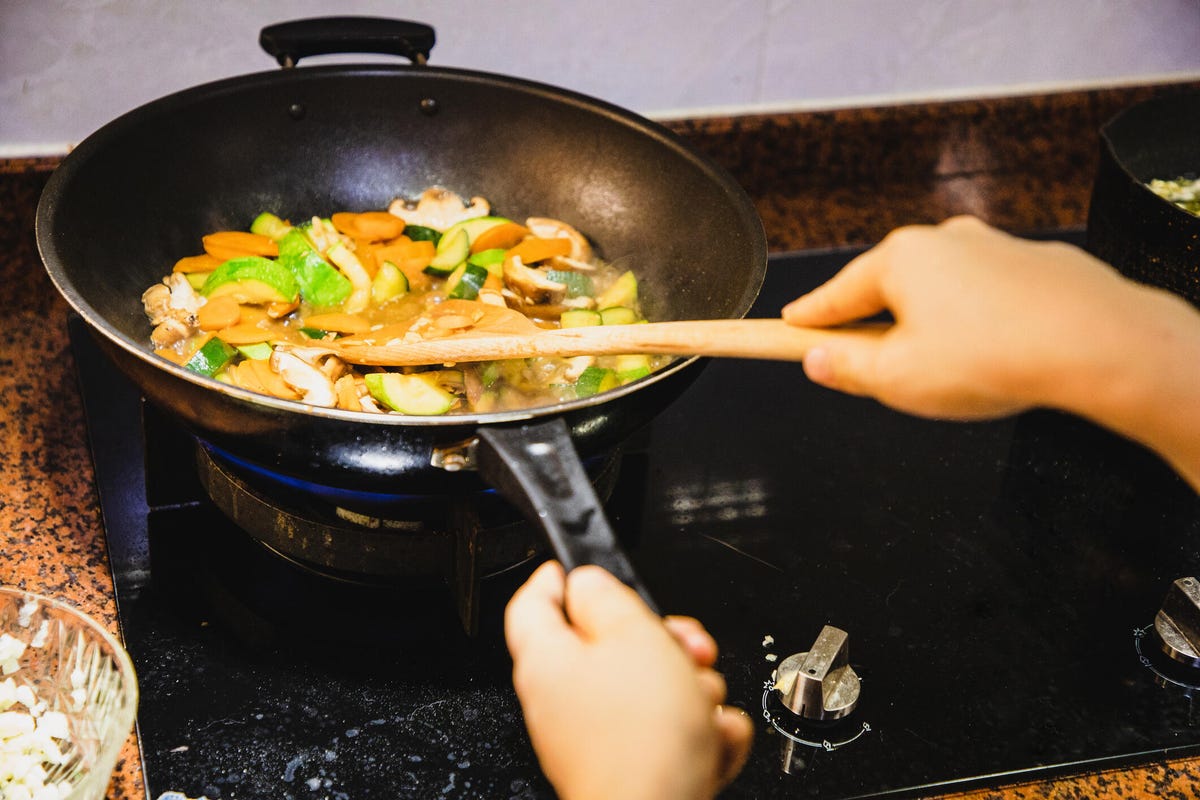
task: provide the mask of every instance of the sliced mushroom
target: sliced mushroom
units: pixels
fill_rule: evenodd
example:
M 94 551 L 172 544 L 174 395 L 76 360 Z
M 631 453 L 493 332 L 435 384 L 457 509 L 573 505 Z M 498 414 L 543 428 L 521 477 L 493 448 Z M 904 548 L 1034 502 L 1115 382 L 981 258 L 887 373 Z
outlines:
M 564 271 L 571 271 L 583 273 L 595 273 L 598 267 L 596 263 L 582 261 L 566 256 L 554 256 L 548 261 L 549 265 L 556 269 Z
M 154 328 L 151 334 L 151 341 L 157 349 L 169 348 L 192 335 L 193 329 L 185 323 L 179 320 L 171 318 L 166 318 Z
M 317 346 L 308 346 L 281 343 L 276 346 L 276 350 L 280 350 L 299 358 L 306 363 L 318 369 L 333 381 L 339 380 L 349 369 L 348 364 L 325 347 Z
M 337 397 L 333 381 L 318 368 L 302 359 L 293 352 L 277 347 L 270 358 L 271 366 L 287 384 L 301 394 L 301 401 L 313 405 L 324 407 L 332 407 L 336 405 Z
M 355 384 L 355 379 L 353 375 L 347 374 L 337 379 L 334 385 L 338 408 L 354 411 L 360 411 L 364 410 L 360 401 L 358 390 Z
M 582 262 L 590 262 L 594 256 L 590 243 L 576 228 L 560 220 L 548 218 L 533 217 L 526 220 L 526 225 L 534 236 L 545 238 L 565 238 L 571 240 L 571 251 L 568 256 L 572 260 Z
M 152 325 L 158 325 L 170 317 L 170 288 L 164 283 L 158 283 L 145 291 L 141 298 L 145 312 Z
M 531 304 L 554 303 L 565 295 L 567 288 L 564 284 L 548 279 L 544 273 L 539 270 L 530 268 L 524 265 L 519 257 L 514 256 L 505 259 L 503 266 L 503 275 L 506 286 L 523 297 L 525 301 Z
M 398 198 L 389 205 L 388 212 L 404 220 L 406 224 L 423 226 L 442 231 L 461 221 L 488 215 L 490 211 L 490 205 L 486 199 L 477 196 L 471 198 L 469 203 L 465 203 L 457 194 L 439 187 L 432 187 L 425 190 L 415 203 Z
M 189 326 L 195 326 L 196 313 L 204 300 L 195 292 L 184 273 L 172 273 L 159 284 L 151 287 L 142 294 L 143 307 L 152 325 L 158 325 L 168 319 L 176 320 Z
M 469 404 L 473 407 L 477 404 L 483 394 L 484 388 L 477 364 L 464 365 L 463 373 L 465 396 Z

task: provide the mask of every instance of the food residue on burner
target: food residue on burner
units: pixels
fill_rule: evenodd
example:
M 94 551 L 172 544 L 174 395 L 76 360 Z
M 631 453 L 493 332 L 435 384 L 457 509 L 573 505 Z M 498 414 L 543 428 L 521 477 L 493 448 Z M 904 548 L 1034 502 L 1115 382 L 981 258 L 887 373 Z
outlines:
M 773 645 L 775 640 L 773 636 L 768 634 L 763 638 L 762 645 L 764 648 Z

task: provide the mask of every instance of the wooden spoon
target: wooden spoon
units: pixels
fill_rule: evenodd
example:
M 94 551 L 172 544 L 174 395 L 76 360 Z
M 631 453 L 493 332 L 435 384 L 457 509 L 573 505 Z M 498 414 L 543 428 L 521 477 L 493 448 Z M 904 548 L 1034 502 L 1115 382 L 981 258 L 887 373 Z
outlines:
M 798 328 L 778 319 L 732 319 L 646 323 L 554 329 L 542 328 L 520 312 L 474 301 L 448 300 L 412 321 L 320 344 L 350 363 L 383 366 L 442 364 L 547 356 L 631 354 L 690 355 L 795 361 L 801 361 L 812 347 L 836 337 L 877 335 L 883 328 L 869 327 L 822 329 Z

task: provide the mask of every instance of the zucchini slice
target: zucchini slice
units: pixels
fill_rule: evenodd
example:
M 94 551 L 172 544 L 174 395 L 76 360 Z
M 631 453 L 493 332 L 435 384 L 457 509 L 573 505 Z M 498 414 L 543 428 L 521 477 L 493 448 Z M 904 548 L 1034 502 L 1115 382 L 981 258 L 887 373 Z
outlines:
M 447 413 L 454 404 L 456 399 L 455 395 L 446 391 L 418 374 L 385 373 L 366 374 L 365 380 L 369 393 L 377 400 L 393 410 L 404 414 L 428 416 L 438 416 Z

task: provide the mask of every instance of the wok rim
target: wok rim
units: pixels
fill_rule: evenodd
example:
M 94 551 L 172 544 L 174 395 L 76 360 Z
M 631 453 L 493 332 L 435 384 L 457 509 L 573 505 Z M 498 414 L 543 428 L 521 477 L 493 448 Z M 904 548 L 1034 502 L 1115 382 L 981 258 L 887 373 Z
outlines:
M 137 342 L 119 332 L 85 299 L 68 278 L 52 232 L 60 194 L 94 153 L 149 118 L 198 100 L 259 85 L 330 78 L 348 80 L 360 77 L 444 78 L 462 82 L 490 83 L 539 95 L 551 102 L 579 107 L 635 129 L 690 161 L 731 199 L 749 237 L 754 278 L 735 305 L 738 314 L 727 319 L 744 318 L 759 295 L 765 277 L 768 255 L 764 225 L 747 193 L 723 167 L 699 153 L 673 132 L 648 118 L 604 100 L 561 87 L 517 77 L 460 68 L 386 64 L 338 64 L 267 70 L 203 83 L 154 99 L 127 111 L 93 132 L 72 149 L 50 176 L 38 202 L 35 219 L 36 244 L 41 261 L 55 288 L 93 333 L 103 336 L 120 350 L 175 378 L 256 407 L 344 422 L 394 426 L 450 427 L 511 423 L 567 414 L 607 403 L 671 377 L 702 359 L 698 356 L 680 357 L 637 381 L 589 397 L 548 405 L 480 414 L 413 415 L 368 412 L 322 407 L 254 392 L 199 374 L 153 353 L 144 342 Z

